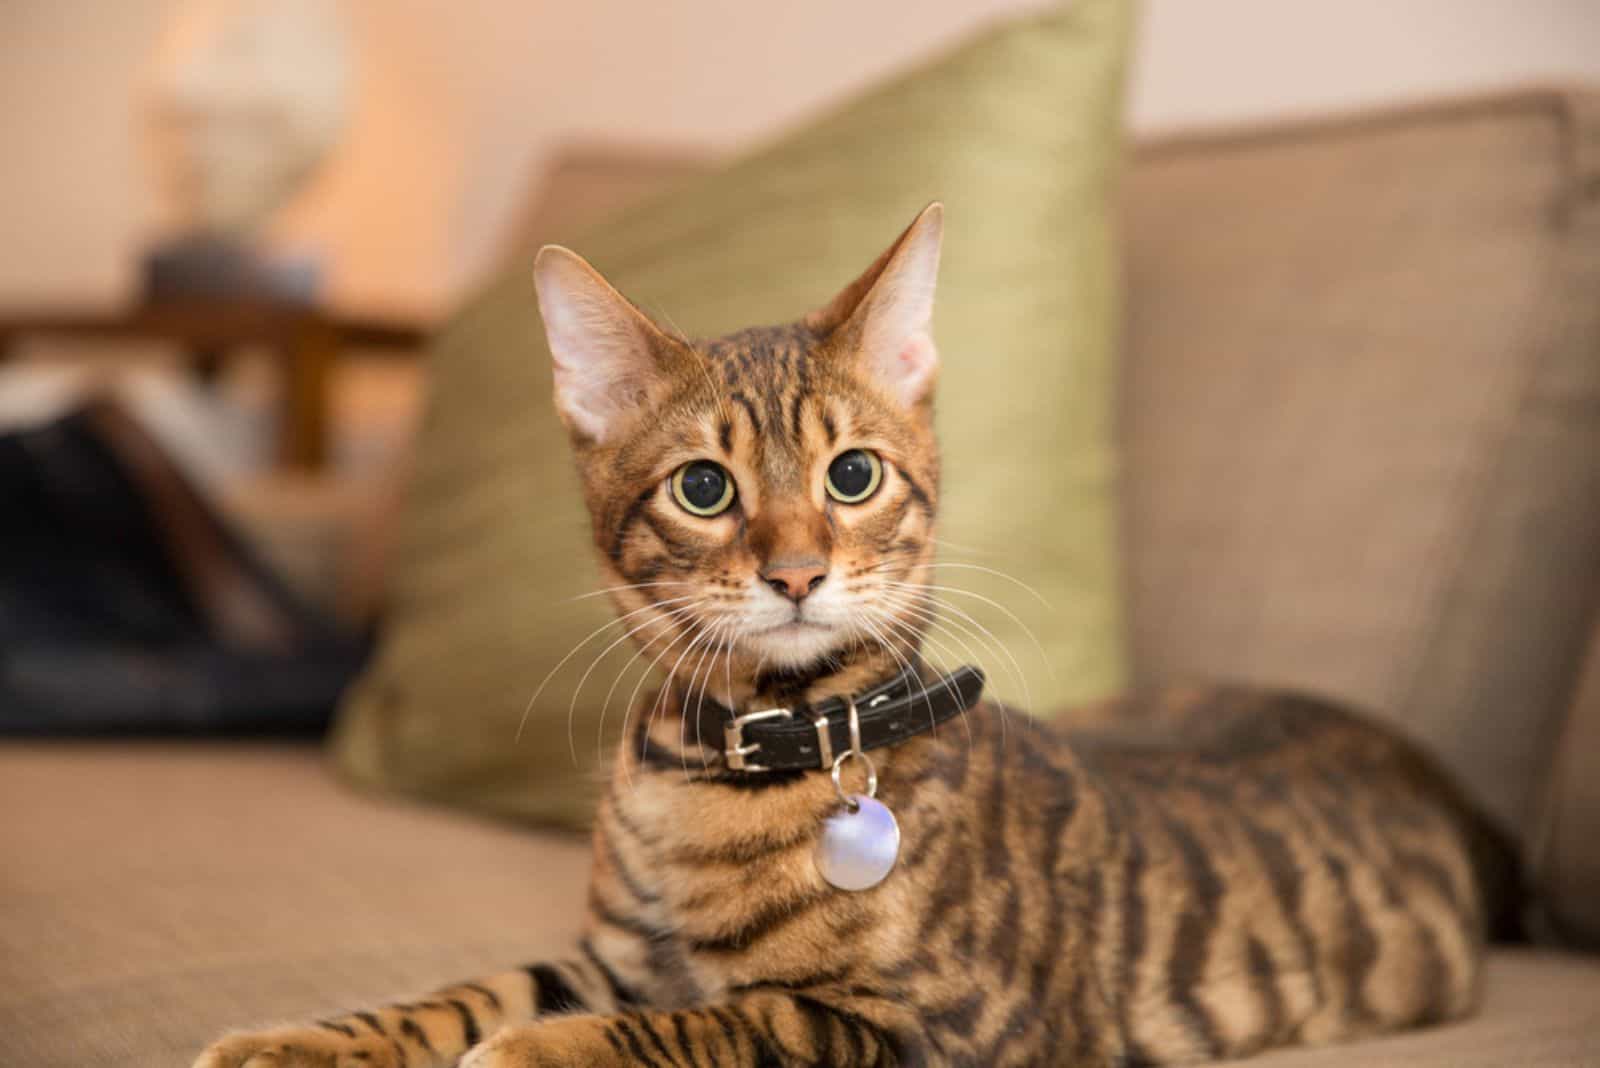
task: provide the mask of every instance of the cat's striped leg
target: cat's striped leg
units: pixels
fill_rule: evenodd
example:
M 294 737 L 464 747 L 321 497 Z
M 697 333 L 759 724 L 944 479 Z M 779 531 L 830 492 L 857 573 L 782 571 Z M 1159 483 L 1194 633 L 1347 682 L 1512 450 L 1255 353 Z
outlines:
M 629 987 L 591 951 L 574 960 L 537 964 L 444 988 L 418 1001 L 393 1004 L 310 1023 L 224 1037 L 201 1054 L 194 1068 L 451 1068 L 463 1054 L 504 1027 L 549 1015 L 582 1012 L 618 1012 L 633 1003 Z
M 837 993 L 772 991 L 751 992 L 722 1004 L 675 1011 L 633 1011 L 612 1015 L 573 1015 L 506 1029 L 467 1055 L 461 1068 L 550 1068 L 582 1065 L 591 1068 L 623 1068 L 627 1066 L 716 1066 L 720 1068 L 783 1066 L 827 1066 L 831 1068 L 860 1068 L 922 1063 L 914 1018 L 897 1019 L 891 1027 L 882 1015 L 888 1003 L 876 997 L 861 1002 Z

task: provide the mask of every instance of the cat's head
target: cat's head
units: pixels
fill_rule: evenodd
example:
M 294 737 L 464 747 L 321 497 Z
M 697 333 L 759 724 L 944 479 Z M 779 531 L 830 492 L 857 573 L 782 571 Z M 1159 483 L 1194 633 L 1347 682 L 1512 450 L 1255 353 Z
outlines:
M 938 361 L 929 330 L 942 234 L 942 208 L 927 207 L 889 249 L 829 303 L 793 324 L 749 329 L 710 341 L 688 340 L 653 322 L 572 251 L 552 246 L 541 251 L 535 268 L 538 297 L 555 365 L 555 401 L 572 438 L 605 574 L 640 641 L 668 651 L 662 660 L 726 657 L 729 671 L 797 671 L 894 649 L 902 657 L 913 652 L 928 609 L 922 586 L 931 556 L 939 482 L 931 408 Z

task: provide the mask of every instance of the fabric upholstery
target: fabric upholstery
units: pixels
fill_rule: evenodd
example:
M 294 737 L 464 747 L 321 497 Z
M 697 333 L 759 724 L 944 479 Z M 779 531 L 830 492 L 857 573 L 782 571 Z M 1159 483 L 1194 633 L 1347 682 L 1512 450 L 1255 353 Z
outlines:
M 1583 675 L 1576 685 L 1551 772 L 1542 825 L 1537 840 L 1537 889 L 1557 935 L 1600 949 L 1600 624 L 1598 620 L 1591 630 Z M 1583 178 L 1567 214 L 1573 225 L 1586 228 L 1588 238 L 1574 253 L 1589 256 L 1591 265 L 1600 255 L 1600 97 L 1589 95 L 1572 101 L 1573 168 Z M 1590 558 L 1587 576 L 1581 569 L 1571 576 L 1576 587 L 1587 582 L 1591 597 L 1600 603 L 1600 552 L 1598 548 Z M 1591 469 L 1600 471 L 1600 445 L 1590 444 Z M 1600 423 L 1600 409 L 1589 407 L 1591 423 Z M 1592 287 L 1586 300 L 1591 308 L 1598 304 Z M 1593 362 L 1600 363 L 1600 351 Z
M 951 605 L 981 621 L 1010 652 L 995 654 L 956 627 L 945 658 L 985 662 L 999 689 L 1037 705 L 1107 694 L 1124 684 L 1110 423 L 1115 299 L 1111 198 L 1129 11 L 1123 0 L 1082 0 L 994 28 L 926 67 L 856 99 L 743 161 L 570 240 L 624 291 L 691 336 L 795 318 L 824 302 L 868 265 L 929 199 L 947 202 L 946 257 L 934 328 L 944 353 L 940 426 L 945 452 L 941 534 L 965 569 L 950 569 Z M 358 781 L 541 821 L 579 823 L 588 815 L 610 685 L 633 651 L 622 642 L 588 672 L 616 634 L 604 599 L 573 600 L 600 585 L 564 434 L 552 412 L 550 374 L 526 261 L 515 265 L 464 310 L 432 352 L 433 397 L 418 446 L 415 479 L 397 554 L 384 647 L 343 708 L 334 746 L 340 766 Z M 988 570 L 997 567 L 1030 583 L 1051 610 Z M 608 726 L 619 724 L 631 679 L 610 696 Z M 593 631 L 597 637 L 563 664 L 563 657 Z
M 1600 534 L 1600 225 L 1593 99 L 1550 91 L 1151 146 L 1127 172 L 1128 329 L 1122 402 L 1125 513 L 1135 671 L 1141 684 L 1206 676 L 1288 685 L 1353 699 L 1383 712 L 1445 756 L 1508 828 L 1528 828 L 1594 612 Z
M 9 816 L 0 831 L 0 1065 L 34 1068 L 180 1068 L 222 1031 L 361 1007 L 569 950 L 578 933 L 587 869 L 587 844 L 574 836 L 485 823 L 443 811 L 358 796 L 338 786 L 314 751 L 301 748 L 199 745 L 0 746 L 0 803 Z M 1492 961 L 1485 1010 L 1466 1024 L 1350 1047 L 1270 1055 L 1247 1062 L 1254 1068 L 1313 1068 L 1328 1065 L 1566 1068 L 1600 1063 L 1600 961 L 1509 951 Z
M 581 918 L 588 865 L 586 842 L 574 836 L 493 825 L 425 807 L 368 801 L 338 787 L 319 754 L 308 746 L 122 744 L 0 746 L 0 946 L 0 1065 L 33 1068 L 183 1068 L 206 1042 L 228 1029 L 355 1008 L 569 949 Z
M 1550 777 L 1543 822 L 1537 841 L 1536 889 L 1554 936 L 1600 950 L 1600 627 L 1596 628 L 1590 642 L 1585 670 L 1570 709 Z

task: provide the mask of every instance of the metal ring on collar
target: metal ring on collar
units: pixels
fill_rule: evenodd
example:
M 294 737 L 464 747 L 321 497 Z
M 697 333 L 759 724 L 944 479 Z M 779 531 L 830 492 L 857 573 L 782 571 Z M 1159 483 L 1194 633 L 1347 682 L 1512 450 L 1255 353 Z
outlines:
M 854 699 L 847 696 L 848 723 L 851 752 L 859 755 L 863 754 L 861 743 L 859 715 Z
M 860 806 L 853 796 L 846 793 L 841 782 L 841 768 L 845 761 L 851 758 L 857 758 L 865 764 L 867 777 L 865 795 L 869 798 L 875 798 L 878 782 L 875 764 L 865 752 L 858 749 L 841 752 L 833 763 L 831 773 L 833 783 L 838 799 L 852 812 L 857 811 Z
M 852 757 L 860 759 L 866 765 L 867 777 L 866 797 L 875 798 L 877 787 L 877 774 L 875 764 L 861 747 L 859 715 L 854 700 L 847 697 L 848 723 L 850 742 L 850 749 L 836 757 L 832 764 L 831 775 L 836 794 L 849 810 L 853 812 L 859 809 L 859 803 L 844 792 L 841 781 L 841 768 L 845 760 Z

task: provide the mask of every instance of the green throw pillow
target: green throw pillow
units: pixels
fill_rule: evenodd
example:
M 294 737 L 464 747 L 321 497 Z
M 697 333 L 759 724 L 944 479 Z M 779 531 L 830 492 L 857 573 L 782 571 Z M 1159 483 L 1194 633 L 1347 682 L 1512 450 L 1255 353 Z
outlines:
M 1131 13 L 1125 0 L 1083 0 L 988 30 L 942 58 L 858 97 L 745 159 L 568 241 L 629 296 L 664 322 L 697 336 L 800 317 L 858 274 L 930 199 L 945 202 L 947 230 L 934 329 L 943 361 L 937 405 L 944 454 L 941 558 L 949 623 L 932 650 L 935 662 L 978 661 L 990 671 L 994 692 L 1039 711 L 1118 690 L 1125 670 L 1117 559 L 1111 415 L 1118 292 L 1112 193 L 1118 167 L 1121 91 Z M 551 397 L 550 368 L 527 263 L 517 265 L 475 298 L 438 340 L 432 355 L 433 390 L 395 560 L 382 648 L 343 706 L 332 744 L 339 765 L 356 781 L 508 815 L 573 826 L 586 822 L 627 701 L 642 668 L 611 618 L 593 565 L 588 522 Z

